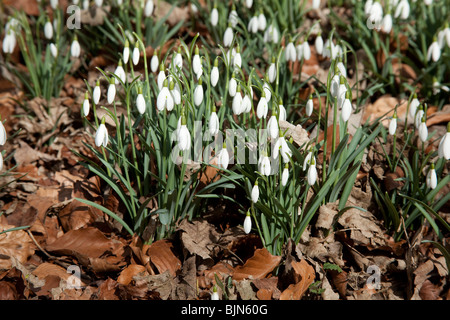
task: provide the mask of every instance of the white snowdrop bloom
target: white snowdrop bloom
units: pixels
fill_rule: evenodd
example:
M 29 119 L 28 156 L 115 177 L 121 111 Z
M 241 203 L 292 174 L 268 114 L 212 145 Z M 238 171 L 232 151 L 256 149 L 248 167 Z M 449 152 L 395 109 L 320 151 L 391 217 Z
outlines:
M 192 63 L 192 67 L 193 71 L 197 76 L 198 79 L 199 77 L 198 75 L 202 73 L 202 66 L 198 47 L 196 46 L 195 52 Z
M 227 168 L 229 164 L 229 155 L 227 150 L 226 143 L 223 143 L 223 146 L 221 150 L 218 155 L 218 161 L 217 159 L 218 165 L 218 166 L 224 168 L 222 169 L 227 169 Z
M 251 8 L 253 4 L 253 0 L 245 0 L 245 3 L 246 7 L 250 9 Z
M 224 47 L 229 47 L 231 44 L 233 40 L 233 31 L 231 27 L 229 26 L 228 26 L 224 33 L 223 41 Z
M 278 111 L 279 117 L 279 121 L 286 121 L 286 116 L 287 116 L 285 107 L 284 106 L 282 101 L 281 100 L 278 106 L 279 110 Z
M 253 203 L 257 203 L 259 199 L 259 190 L 258 181 L 256 180 L 251 192 L 251 198 Z
M 292 151 L 289 147 L 284 136 L 280 136 L 276 141 L 273 147 L 272 156 L 272 158 L 276 159 L 278 158 L 278 154 L 280 154 L 283 159 L 284 164 L 289 162 L 291 157 L 292 157 Z
M 312 3 L 312 8 L 315 9 L 319 9 L 320 5 L 320 0 L 313 0 Z
M 157 82 L 159 90 L 161 90 L 163 86 L 164 81 L 166 77 L 164 70 L 164 66 L 161 62 L 160 66 L 160 70 L 157 77 Z
M 397 117 L 395 113 L 394 114 L 394 115 L 389 124 L 389 133 L 390 135 L 394 135 L 396 133 L 397 127 Z
M 231 9 L 228 19 L 228 21 L 234 29 L 237 25 L 238 21 L 238 14 L 236 10 L 233 5 L 232 11 Z
M 198 13 L 198 9 L 196 5 L 193 3 L 191 3 L 190 6 L 191 10 L 193 14 L 197 14 Z
M 215 110 L 215 107 L 213 107 L 213 110 L 210 116 L 209 123 L 209 130 L 210 134 L 214 136 L 218 134 L 219 130 L 219 119 Z
M 307 174 L 307 178 L 308 184 L 312 186 L 316 183 L 317 179 L 317 171 L 314 158 L 313 160 L 312 158 Z
M 217 57 L 214 62 L 214 65 L 211 71 L 211 75 L 210 77 L 211 81 L 211 85 L 214 87 L 216 86 L 219 78 L 218 61 Z
M 263 93 L 258 103 L 256 113 L 257 113 L 257 117 L 261 119 L 262 118 L 266 118 L 268 111 L 268 103 L 264 93 Z
M 449 48 L 450 48 L 450 27 L 446 26 L 443 30 L 439 31 L 438 36 L 438 42 L 441 49 L 443 49 L 446 43 Z
M 160 91 L 157 98 L 157 108 L 160 112 L 166 109 L 169 111 L 173 110 L 174 102 L 172 95 L 170 93 L 168 86 L 168 82 L 167 78 L 164 82 L 163 88 Z
M 158 69 L 159 63 L 159 59 L 156 51 L 155 49 L 153 56 L 152 56 L 150 64 L 151 70 L 153 73 L 157 71 Z
M 100 6 L 101 8 L 103 4 L 103 0 L 95 0 L 95 2 L 96 6 L 100 8 Z
M 265 80 L 263 86 L 263 88 L 267 102 L 270 102 L 272 95 L 272 93 L 270 85 L 269 85 L 267 80 Z
M 450 90 L 450 88 L 447 86 L 443 85 L 439 82 L 436 80 L 435 80 L 432 85 L 432 90 L 434 95 L 439 94 L 443 89 L 445 92 L 449 92 Z
M 345 82 L 345 79 L 341 74 L 340 79 L 340 83 L 338 88 L 337 97 L 337 103 L 339 108 L 342 108 L 343 106 L 344 101 L 346 97 L 347 89 Z
M 98 79 L 97 81 L 93 91 L 93 103 L 97 105 L 99 103 L 101 95 L 100 83 Z
M 433 0 L 424 0 L 424 3 L 427 5 L 431 5 L 433 2 Z
M 139 44 L 137 41 L 136 44 L 133 50 L 132 57 L 133 64 L 136 65 L 138 64 L 140 56 L 139 45 Z
M 436 40 L 432 42 L 432 43 L 429 47 L 427 53 L 427 59 L 429 62 L 431 58 L 434 62 L 435 62 L 439 60 L 441 53 L 441 49 L 437 41 L 438 40 Z
M 7 137 L 6 131 L 2 121 L 0 121 L 0 145 L 4 145 L 6 143 Z
M 183 64 L 183 59 L 181 53 L 181 47 L 180 47 L 175 55 L 173 62 L 174 69 L 178 71 L 178 69 L 182 70 Z
M 276 139 L 278 137 L 279 131 L 278 121 L 276 115 L 276 113 L 272 113 L 267 124 L 267 129 L 269 132 L 269 134 L 272 139 Z
M 259 172 L 263 175 L 268 176 L 271 174 L 271 165 L 270 158 L 266 155 L 262 155 L 260 158 L 258 165 Z
M 75 36 L 72 42 L 71 47 L 71 56 L 77 58 L 79 57 L 81 52 L 81 48 L 76 35 Z
M 233 98 L 232 105 L 233 114 L 238 115 L 240 115 L 242 112 L 242 98 L 240 85 L 238 85 L 236 92 L 236 93 Z
M 336 44 L 335 46 L 334 43 L 328 39 L 327 40 L 324 45 L 323 56 L 326 57 L 331 58 L 333 61 L 339 53 L 339 48 Z
M 395 11 L 394 16 L 395 18 L 399 18 L 399 17 L 404 20 L 408 18 L 410 13 L 410 6 L 408 0 L 401 0 L 398 4 Z
M 128 40 L 125 41 L 125 45 L 124 47 L 122 56 L 123 60 L 124 63 L 127 64 L 129 60 L 130 53 L 129 42 Z
M 56 10 L 58 6 L 58 0 L 50 0 L 50 5 L 52 9 Z
M 344 122 L 348 121 L 350 117 L 352 109 L 352 106 L 350 101 L 348 97 L 348 95 L 344 100 L 341 113 L 341 117 Z
M 364 11 L 367 16 L 370 14 L 370 10 L 373 4 L 373 1 L 371 0 L 367 0 L 365 3 L 364 7 Z
M 197 107 L 198 106 L 202 103 L 204 96 L 204 92 L 202 84 L 202 80 L 200 79 L 196 87 L 195 86 L 194 95 L 194 103 Z
M 191 145 L 191 136 L 189 131 L 184 120 L 184 123 L 182 118 L 182 123 L 179 131 L 178 140 L 178 145 L 181 151 L 185 151 L 190 149 Z
M 2 48 L 4 53 L 7 54 L 12 54 L 15 48 L 17 42 L 16 37 L 13 31 L 12 32 L 11 30 L 7 32 L 3 40 Z
M 44 35 L 46 39 L 52 39 L 53 35 L 53 28 L 52 24 L 48 19 L 44 26 Z
M 305 112 L 307 117 L 311 116 L 311 115 L 313 111 L 313 102 L 311 94 L 306 104 Z
M 290 61 L 295 62 L 297 58 L 297 52 L 295 47 L 293 43 L 294 42 L 289 42 L 285 49 L 285 57 L 287 61 Z
M 305 42 L 302 43 L 300 49 L 297 50 L 298 56 L 298 60 L 301 60 L 302 58 L 305 60 L 309 60 L 311 57 L 311 52 L 309 44 L 306 40 Z
M 240 47 L 238 46 L 236 50 L 236 54 L 234 56 L 233 61 L 233 65 L 235 69 L 241 68 L 242 66 L 242 59 L 240 51 Z
M 410 104 L 410 107 L 409 112 L 410 116 L 414 118 L 417 110 L 417 108 L 420 104 L 419 100 L 417 99 L 417 95 L 415 94 L 413 99 L 412 100 Z
M 282 174 L 282 178 L 281 183 L 283 187 L 286 186 L 287 182 L 288 182 L 289 174 L 288 164 L 286 164 L 285 168 L 283 170 Z
M 439 158 L 444 158 L 449 161 L 450 157 L 450 124 L 448 124 L 447 127 L 447 131 L 445 135 L 441 138 L 438 149 L 438 154 Z
M 138 111 L 140 114 L 144 114 L 146 109 L 146 103 L 142 92 L 142 88 L 139 88 L 138 93 L 136 100 L 136 104 Z
M 338 97 L 338 91 L 340 83 L 340 79 L 339 70 L 340 69 L 335 70 L 335 73 L 332 78 L 330 84 L 330 94 L 334 97 Z
M 84 117 L 87 117 L 89 113 L 90 108 L 88 92 L 86 91 L 84 100 L 82 106 L 82 112 Z
M 211 300 L 220 300 L 219 295 L 217 291 L 216 286 L 214 286 L 213 289 L 213 293 L 211 295 Z
M 95 137 L 95 144 L 98 148 L 99 147 L 101 146 L 106 147 L 108 143 L 108 132 L 106 127 L 104 123 L 104 118 L 102 118 L 102 122 L 99 126 L 96 132 Z
M 437 175 L 435 169 L 434 164 L 431 164 L 431 167 L 427 175 L 426 179 L 426 183 L 427 187 L 431 189 L 435 189 L 437 186 Z
M 53 57 L 56 58 L 57 58 L 58 54 L 58 50 L 55 44 L 54 43 L 50 43 L 49 46 L 50 47 L 50 51 Z
M 112 104 L 114 101 L 116 93 L 115 80 L 115 78 L 111 78 L 110 83 L 108 87 L 107 94 L 107 100 L 108 104 Z
M 216 6 L 215 5 L 211 12 L 210 20 L 211 24 L 213 27 L 217 26 L 219 18 L 219 14 Z
M 267 24 L 267 20 L 262 10 L 258 16 L 258 28 L 261 32 L 262 31 L 266 30 Z
M 228 65 L 233 65 L 234 67 L 234 58 L 236 54 L 236 50 L 237 49 L 233 48 L 227 51 L 226 57 Z
M 416 129 L 419 129 L 419 127 L 422 121 L 422 117 L 424 116 L 424 111 L 422 107 L 423 106 L 419 106 L 419 108 L 415 115 L 415 125 Z
M 228 86 L 229 91 L 229 95 L 232 97 L 234 97 L 236 93 L 237 87 L 237 82 L 233 75 L 229 82 L 229 88 Z
M 342 61 L 338 61 L 338 63 L 336 65 L 339 70 L 340 74 L 345 78 L 347 77 L 347 72 L 345 67 Z
M 252 225 L 251 216 L 250 218 L 250 213 L 248 212 L 244 220 L 243 227 L 246 234 L 249 234 L 251 231 Z
M 152 0 L 147 0 L 145 4 L 144 13 L 144 14 L 146 17 L 150 17 L 152 14 L 154 10 L 154 1 Z
M 120 60 L 119 59 L 119 63 L 114 73 L 119 79 L 115 78 L 115 84 L 120 84 L 119 78 L 124 84 L 126 80 L 126 76 L 125 71 L 122 65 L 122 61 Z
M 243 113 L 247 113 L 251 111 L 251 101 L 248 95 L 249 94 L 245 94 L 242 100 L 241 106 L 242 112 Z
M 267 72 L 268 78 L 270 83 L 273 83 L 276 79 L 276 65 L 274 61 L 272 59 L 272 62 L 269 67 Z
M 83 0 L 82 4 L 83 10 L 88 10 L 89 6 L 89 0 Z
M 271 23 L 264 33 L 264 41 L 265 43 L 269 42 L 278 43 L 279 41 L 279 32 L 275 25 Z
M 169 85 L 169 90 L 172 97 L 175 105 L 177 105 L 181 104 L 181 95 L 180 90 L 178 85 L 175 85 L 175 83 L 173 80 Z M 173 109 L 168 109 L 168 111 L 171 111 Z
M 319 33 L 315 40 L 315 47 L 317 54 L 318 54 L 322 55 L 323 51 L 323 48 L 324 44 L 323 39 L 320 33 Z
M 383 18 L 383 9 L 381 5 L 377 0 L 376 2 L 374 2 L 370 8 L 368 16 L 369 20 L 376 25 L 380 25 L 381 22 Z
M 250 20 L 248 24 L 248 31 L 253 33 L 254 34 L 258 32 L 259 27 L 258 16 L 254 15 Z
M 392 15 L 389 13 L 383 17 L 381 24 L 381 30 L 385 33 L 390 33 L 392 29 L 393 23 L 392 19 Z
M 419 126 L 419 136 L 422 142 L 425 142 L 427 140 L 428 136 L 428 131 L 426 123 L 424 118 L 422 118 L 421 124 Z
M 307 167 L 308 164 L 310 164 L 310 162 L 314 161 L 315 163 L 315 156 L 314 158 L 313 154 L 311 150 L 306 156 L 303 163 L 303 171 L 305 171 Z

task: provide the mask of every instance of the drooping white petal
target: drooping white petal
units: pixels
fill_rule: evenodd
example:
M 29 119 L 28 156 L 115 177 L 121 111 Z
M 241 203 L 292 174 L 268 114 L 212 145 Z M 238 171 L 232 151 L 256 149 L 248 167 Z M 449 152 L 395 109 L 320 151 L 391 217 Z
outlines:
M 90 108 L 89 101 L 88 99 L 84 99 L 82 107 L 83 114 L 86 118 L 89 113 Z
M 324 42 L 323 41 L 323 37 L 322 39 L 321 35 L 318 35 L 315 40 L 315 48 L 317 53 L 321 55 L 322 55 L 323 51 Z
M 305 110 L 306 114 L 308 117 L 311 116 L 313 109 L 313 102 L 312 98 L 309 98 L 306 104 L 306 108 Z
M 158 68 L 159 63 L 159 59 L 157 55 L 155 54 L 154 54 L 151 59 L 150 66 L 151 66 L 151 70 L 152 72 L 156 72 Z
M 312 186 L 316 183 L 317 177 L 317 172 L 315 164 L 311 164 L 308 170 L 307 177 L 308 184 Z
M 422 142 L 425 142 L 427 140 L 428 136 L 428 130 L 425 121 L 422 121 L 420 125 L 419 126 L 419 136 Z
M 217 26 L 219 18 L 219 16 L 218 11 L 216 7 L 214 7 L 211 12 L 211 18 L 210 16 L 211 20 L 210 19 L 211 23 L 211 24 L 213 27 Z
M 227 27 L 227 29 L 225 31 L 223 41 L 224 47 L 229 47 L 231 45 L 233 38 L 233 31 L 231 27 Z
M 394 135 L 396 133 L 397 125 L 397 118 L 393 117 L 395 118 L 392 118 L 389 124 L 389 133 L 390 135 Z
M 219 78 L 219 72 L 218 67 L 214 66 L 211 71 L 211 84 L 214 88 L 216 86 Z
M 282 175 L 282 186 L 286 186 L 289 176 L 289 169 L 285 167 L 283 170 Z
M 266 118 L 268 111 L 268 104 L 266 99 L 264 96 L 260 98 L 260 99 L 257 106 L 257 114 L 258 118 Z
M 152 15 L 154 8 L 154 1 L 152 0 L 147 0 L 145 6 L 144 10 L 144 14 L 146 17 L 150 17 Z
M 72 44 L 71 45 L 71 56 L 76 58 L 80 56 L 81 50 L 80 44 L 79 44 L 78 40 L 73 40 Z
M 198 106 L 202 103 L 204 95 L 203 86 L 201 84 L 197 84 L 197 85 L 194 91 L 194 103 L 197 107 Z
M 107 100 L 108 104 L 112 104 L 114 101 L 115 96 L 116 92 L 116 88 L 114 83 L 111 83 L 108 88 L 107 95 Z
M 0 121 L 0 145 L 4 145 L 6 142 L 7 136 L 5 128 L 2 121 Z
M 426 183 L 428 188 L 435 189 L 437 186 L 437 176 L 436 172 L 434 168 L 433 168 L 431 169 L 430 169 L 427 175 L 426 179 Z
M 273 83 L 275 81 L 276 77 L 276 67 L 275 63 L 271 63 L 269 67 L 267 72 L 270 84 L 271 83 Z
M 133 50 L 132 57 L 133 64 L 136 65 L 138 64 L 140 56 L 140 52 L 138 46 L 135 46 Z
M 249 234 L 251 232 L 252 224 L 250 215 L 247 215 L 244 220 L 243 227 L 246 234 Z
M 275 115 L 272 115 L 269 119 L 269 120 L 267 124 L 267 128 L 269 132 L 269 134 L 272 139 L 276 139 L 278 137 L 279 131 L 278 121 Z
M 136 104 L 138 111 L 140 114 L 144 114 L 145 113 L 146 105 L 145 100 L 142 93 L 139 93 L 136 100 Z
M 187 126 L 182 124 L 179 131 L 178 140 L 178 144 L 181 151 L 189 150 L 191 146 L 191 136 L 189 131 L 187 128 Z
M 216 112 L 212 112 L 209 121 L 209 131 L 214 137 L 219 131 L 219 119 Z
M 341 117 L 344 122 L 348 121 L 348 120 L 350 117 L 352 109 L 352 107 L 351 103 L 349 99 L 345 99 L 343 104 L 341 113 Z
M 108 140 L 108 132 L 106 127 L 105 124 L 101 123 L 98 128 L 96 132 L 95 139 L 95 145 L 98 147 L 102 146 L 105 147 L 107 146 Z
M 227 169 L 227 168 L 229 164 L 229 155 L 227 150 L 225 146 L 224 148 L 222 148 L 218 155 L 218 166 L 221 167 L 225 169 Z
M 100 100 L 101 94 L 101 90 L 99 85 L 97 85 L 94 87 L 93 94 L 93 100 L 95 104 L 98 104 Z
M 252 189 L 251 194 L 251 198 L 253 203 L 256 203 L 259 199 L 259 188 L 258 184 L 255 184 Z

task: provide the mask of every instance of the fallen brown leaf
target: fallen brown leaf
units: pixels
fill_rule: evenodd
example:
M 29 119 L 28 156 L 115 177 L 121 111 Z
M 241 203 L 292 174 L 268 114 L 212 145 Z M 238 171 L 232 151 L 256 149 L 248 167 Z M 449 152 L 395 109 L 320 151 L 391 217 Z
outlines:
M 130 284 L 133 279 L 133 277 L 140 273 L 146 272 L 146 268 L 143 265 L 131 264 L 121 272 L 117 280 L 117 282 L 123 285 L 127 285 Z
M 309 287 L 314 281 L 315 277 L 315 272 L 313 267 L 304 259 L 299 262 L 293 260 L 292 265 L 293 269 L 298 276 L 298 282 L 294 284 L 290 284 L 287 289 L 286 289 L 281 293 L 280 300 L 300 300 L 306 291 Z
M 181 268 L 181 261 L 176 257 L 172 251 L 172 244 L 167 240 L 159 240 L 150 245 L 147 251 L 147 254 L 150 258 L 151 263 L 156 267 L 160 274 L 162 274 L 167 271 L 173 276 L 175 276 L 177 271 Z
M 263 248 L 261 249 L 257 249 L 252 257 L 246 261 L 246 263 L 242 266 L 237 266 L 234 270 L 233 279 L 238 281 L 249 278 L 254 279 L 261 279 L 265 277 L 277 267 L 281 260 L 281 256 L 275 256 L 271 255 L 267 249 Z

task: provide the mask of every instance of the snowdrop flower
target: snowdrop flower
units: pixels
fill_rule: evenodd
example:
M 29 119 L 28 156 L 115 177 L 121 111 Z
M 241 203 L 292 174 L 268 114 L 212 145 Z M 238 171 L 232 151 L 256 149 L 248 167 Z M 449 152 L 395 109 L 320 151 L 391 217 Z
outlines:
M 181 53 L 181 47 L 179 47 L 177 53 L 176 53 L 173 61 L 173 65 L 177 71 L 180 70 L 182 70 L 183 64 L 183 59 Z
M 286 121 L 286 110 L 283 104 L 283 102 L 281 99 L 278 106 L 279 110 L 278 111 L 279 117 L 279 121 Z
M 340 83 L 340 72 L 336 65 L 334 74 L 331 80 L 330 87 L 330 94 L 334 97 L 338 97 L 338 91 Z
M 258 103 L 256 113 L 257 111 L 257 117 L 261 119 L 262 118 L 266 118 L 268 111 L 268 103 L 265 94 L 264 90 L 262 93 L 262 95 Z
M 191 136 L 189 131 L 187 128 L 186 123 L 186 119 L 184 115 L 182 115 L 181 120 L 181 125 L 178 136 L 178 145 L 181 151 L 185 151 L 190 149 L 191 145 Z
M 105 119 L 103 116 L 101 123 L 98 128 L 95 135 L 95 144 L 98 148 L 99 147 L 101 146 L 106 147 L 108 143 L 108 133 L 107 129 L 105 125 Z
M 238 45 L 236 49 L 236 54 L 234 56 L 233 61 L 233 65 L 235 69 L 241 68 L 242 64 L 242 59 L 240 51 L 240 46 Z
M 221 150 L 218 155 L 218 166 L 224 168 L 222 169 L 227 169 L 227 168 L 229 164 L 229 155 L 227 149 L 225 141 Z
M 242 110 L 242 113 L 249 113 L 251 110 L 251 102 L 250 98 L 248 94 L 245 94 L 243 99 L 242 100 L 241 106 Z
M 258 16 L 254 15 L 250 20 L 248 24 L 248 31 L 253 33 L 254 34 L 258 32 L 259 26 L 259 21 Z
M 337 99 L 338 107 L 341 108 L 343 107 L 343 104 L 346 97 L 347 90 L 346 83 L 345 85 L 346 80 L 344 76 L 341 75 L 340 78 L 340 83 L 338 89 L 337 95 Z
M 107 92 L 107 100 L 108 104 L 112 104 L 114 101 L 116 93 L 115 80 L 115 78 L 111 78 L 110 81 L 110 83 Z
M 297 46 L 297 56 L 298 60 L 304 59 L 305 60 L 309 60 L 311 56 L 311 53 L 309 45 L 307 41 L 305 41 Z
M 102 8 L 103 0 L 95 0 L 95 2 L 96 6 L 100 8 L 101 6 Z
M 364 11 L 367 16 L 370 14 L 370 10 L 373 4 L 373 1 L 371 0 L 367 0 L 365 3 L 364 7 Z
M 297 54 L 296 49 L 292 41 L 290 41 L 286 47 L 285 50 L 285 55 L 286 61 L 290 61 L 295 62 L 297 58 Z
M 138 90 L 138 94 L 136 100 L 136 104 L 138 111 L 140 114 L 144 114 L 145 112 L 146 107 L 146 103 L 144 98 L 143 96 L 142 87 L 139 87 Z
M 122 62 L 120 59 L 117 67 L 114 73 L 119 79 L 115 78 L 115 84 L 120 84 L 119 78 L 124 84 L 126 80 L 126 76 L 124 68 L 123 70 Z
M 273 24 L 271 24 L 266 30 L 264 34 L 264 41 L 265 43 L 269 42 L 278 43 L 279 41 L 279 32 L 275 25 Z
M 291 157 L 292 157 L 292 151 L 289 147 L 284 136 L 283 137 L 282 132 L 280 132 L 280 136 L 276 141 L 273 147 L 272 156 L 272 158 L 277 159 L 278 159 L 278 156 L 280 153 L 284 163 L 288 163 L 289 162 Z
M 438 150 L 438 154 L 439 158 L 443 158 L 447 160 L 449 160 L 450 158 L 450 123 L 448 123 L 447 127 L 447 131 L 445 135 L 442 138 L 439 144 Z
M 214 284 L 213 289 L 213 293 L 211 295 L 211 300 L 220 300 L 219 298 L 219 294 L 218 294 L 216 286 Z
M 267 129 L 269 132 L 269 134 L 272 139 L 276 139 L 278 137 L 279 129 L 276 111 L 274 110 L 271 115 L 267 124 Z
M 138 64 L 140 56 L 139 46 L 139 42 L 137 42 L 136 41 L 135 46 L 133 50 L 132 57 L 133 64 L 136 65 Z
M 320 0 L 313 0 L 312 3 L 312 9 L 319 9 L 320 5 Z
M 232 97 L 234 97 L 236 93 L 237 86 L 237 82 L 233 73 L 232 77 L 229 82 L 229 95 Z
M 147 0 L 145 4 L 144 13 L 144 14 L 146 17 L 150 17 L 152 14 L 154 10 L 154 1 L 152 0 Z
M 56 10 L 58 5 L 58 0 L 50 0 L 50 4 L 52 9 Z
M 71 45 L 71 56 L 77 58 L 80 56 L 81 49 L 76 35 L 75 35 Z
M 268 103 L 271 99 L 271 94 L 272 92 L 270 87 L 268 83 L 268 79 L 266 75 L 266 77 L 263 85 L 263 89 L 266 97 L 266 99 Z
M 173 110 L 174 102 L 172 95 L 170 93 L 168 86 L 168 80 L 166 79 L 165 78 L 163 87 L 160 91 L 157 98 L 157 107 L 158 111 L 162 112 L 165 108 L 169 111 Z
M 345 95 L 345 99 L 342 106 L 341 117 L 344 122 L 348 121 L 350 117 L 352 109 L 352 106 L 349 98 L 349 94 L 348 91 Z
M 443 85 L 434 78 L 433 80 L 432 89 L 434 95 L 439 94 L 443 89 L 445 92 L 449 92 L 450 90 L 450 88 L 447 86 Z
M 244 220 L 243 227 L 246 234 L 249 234 L 251 232 L 252 224 L 251 219 L 250 212 L 248 211 Z
M 219 17 L 219 15 L 216 5 L 214 5 L 214 7 L 211 12 L 211 16 L 210 18 L 211 24 L 213 27 L 217 26 Z
M 181 95 L 179 87 L 176 83 L 175 81 L 171 81 L 169 85 L 169 90 L 172 97 L 175 105 L 177 105 L 181 104 Z M 168 109 L 168 111 L 171 111 L 173 109 Z
M 420 104 L 419 107 L 415 115 L 415 125 L 416 129 L 419 129 L 420 123 L 421 125 L 422 118 L 424 115 L 424 111 L 422 106 Z
M 376 2 L 374 2 L 370 8 L 368 16 L 369 16 L 369 19 L 373 24 L 378 25 L 380 24 L 383 18 L 383 9 L 381 5 L 377 0 Z
M 435 189 L 437 186 L 437 175 L 435 169 L 434 163 L 432 163 L 429 171 L 426 178 L 426 184 L 428 188 Z
M 13 31 L 12 30 L 8 30 L 3 40 L 3 43 L 2 48 L 4 53 L 7 54 L 12 54 L 15 48 L 17 42 L 16 37 Z
M 51 20 L 47 20 L 44 26 L 44 34 L 45 38 L 49 40 L 52 39 L 53 35 L 53 27 L 51 22 L 49 21 Z
M 216 112 L 216 108 L 214 105 L 212 108 L 212 112 L 210 116 L 209 123 L 209 131 L 212 136 L 214 136 L 218 134 L 219 130 L 219 119 Z
M 317 172 L 314 158 L 312 158 L 310 164 L 307 174 L 307 178 L 308 184 L 312 186 L 316 183 L 317 177 Z
M 341 58 L 340 57 L 336 65 L 339 70 L 340 74 L 345 78 L 347 77 L 347 72 L 345 67 L 343 63 Z
M 308 154 L 306 156 L 303 163 L 303 171 L 305 171 L 308 164 L 310 164 L 312 160 L 315 162 L 315 156 L 314 158 L 313 153 L 311 149 Z
M 54 43 L 50 43 L 49 46 L 50 47 L 50 51 L 53 57 L 56 58 L 57 58 L 58 54 L 58 50 L 55 44 Z
M 202 68 L 201 59 L 200 59 L 198 46 L 196 46 L 195 51 L 195 52 L 192 63 L 192 68 L 198 79 L 201 76 L 202 72 Z
M 219 78 L 218 61 L 218 59 L 217 56 L 214 62 L 214 65 L 211 71 L 211 75 L 210 77 L 211 81 L 211 85 L 214 87 L 216 86 Z
M 437 37 L 440 48 L 443 49 L 445 44 L 446 43 L 449 48 L 450 46 L 450 28 L 447 23 L 445 27 L 443 30 L 442 30 L 438 32 L 438 37 Z
M 257 202 L 259 199 L 259 191 L 258 180 L 256 180 L 251 192 L 251 198 L 253 203 L 257 203 Z
M 246 7 L 250 9 L 251 8 L 253 4 L 253 0 L 245 0 L 245 3 Z
M 242 112 L 242 101 L 241 88 L 239 84 L 237 87 L 236 93 L 233 98 L 232 105 L 232 109 L 234 114 L 236 115 L 240 115 Z
M 93 103 L 97 105 L 99 103 L 101 94 L 100 83 L 98 79 L 97 81 L 93 91 Z
M 84 117 L 88 117 L 87 116 L 89 113 L 90 108 L 89 101 L 89 96 L 87 90 L 85 93 L 85 97 L 82 106 L 82 110 Z
M 89 6 L 89 0 L 83 0 L 82 6 L 83 4 L 83 10 L 88 10 Z
M 260 158 L 258 164 L 259 171 L 262 175 L 269 176 L 271 173 L 271 167 L 270 158 L 266 155 L 268 154 L 263 154 Z
M 381 24 L 381 30 L 385 33 L 390 33 L 392 29 L 393 23 L 392 19 L 392 15 L 389 13 L 383 17 Z
M 404 20 L 408 18 L 409 16 L 410 10 L 410 6 L 408 0 L 401 0 L 398 4 L 395 11 L 394 16 L 395 18 L 399 18 L 399 17 Z
M 282 178 L 281 183 L 283 187 L 286 186 L 289 176 L 289 167 L 288 163 L 286 163 L 284 169 L 282 173 Z
M 315 40 L 315 48 L 317 53 L 321 55 L 322 55 L 323 51 L 323 48 L 324 44 L 323 39 L 321 35 L 321 33 L 319 33 Z
M 423 117 L 420 125 L 419 126 L 419 136 L 422 142 L 425 142 L 427 140 L 428 136 L 428 131 L 427 126 L 425 121 L 425 117 Z
M 435 38 L 432 43 L 429 47 L 427 53 L 427 59 L 429 62 L 431 58 L 434 62 L 435 62 L 439 60 L 441 53 L 441 49 L 436 39 L 437 38 Z
M 305 110 L 306 114 L 308 117 L 311 116 L 313 109 L 313 104 L 312 95 L 310 95 L 308 101 L 307 101 Z
M 258 16 L 258 28 L 259 30 L 264 31 L 266 29 L 267 25 L 267 20 L 263 12 L 263 10 L 261 10 L 259 15 Z
M 419 100 L 417 98 L 417 94 L 415 93 L 413 98 L 410 104 L 410 107 L 409 112 L 410 116 L 414 118 L 417 110 L 417 108 L 420 104 Z
M 123 51 L 122 58 L 123 58 L 123 62 L 126 64 L 128 63 L 130 54 L 129 42 L 128 39 L 126 39 L 125 44 Z
M 228 19 L 228 21 L 234 29 L 237 25 L 238 21 L 238 15 L 235 7 L 233 3 L 232 10 L 230 12 Z
M 270 83 L 273 83 L 276 79 L 276 69 L 275 58 L 273 57 L 270 65 L 267 72 L 268 78 Z
M 0 145 L 4 145 L 6 142 L 7 137 L 5 128 L 2 121 L 0 119 Z
M 230 25 L 229 25 L 225 31 L 224 35 L 223 40 L 224 47 L 229 47 L 231 44 L 233 40 L 233 31 Z
M 157 71 L 159 64 L 159 57 L 158 59 L 157 51 L 155 50 L 152 56 L 150 64 L 151 68 L 151 70 L 153 73 Z
M 164 66 L 161 62 L 159 72 L 157 78 L 157 82 L 159 90 L 161 90 L 163 87 L 164 81 L 166 77 L 164 70 Z
M 389 124 L 389 133 L 390 135 L 394 135 L 396 133 L 397 125 L 397 115 L 395 111 L 393 117 L 391 120 Z

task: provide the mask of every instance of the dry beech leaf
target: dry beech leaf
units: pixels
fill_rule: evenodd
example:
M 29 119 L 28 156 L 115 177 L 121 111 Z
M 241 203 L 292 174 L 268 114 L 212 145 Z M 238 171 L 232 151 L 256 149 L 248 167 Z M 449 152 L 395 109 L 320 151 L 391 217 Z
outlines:
M 26 231 L 22 230 L 16 230 L 18 231 L 8 232 L 0 234 L 0 269 L 10 269 L 12 265 L 11 257 L 16 258 L 21 264 L 25 263 L 30 256 L 34 253 L 34 244 L 29 236 Z M 0 218 L 0 232 L 10 229 L 15 227 L 15 226 L 7 224 L 5 219 Z M 3 220 L 6 222 L 1 222 Z
M 140 273 L 146 272 L 146 268 L 142 265 L 135 264 L 131 264 L 122 271 L 119 276 L 117 280 L 117 282 L 123 285 L 127 285 L 130 284 L 133 279 L 133 277 L 139 274 Z
M 263 248 L 261 249 L 257 249 L 252 257 L 246 261 L 246 263 L 242 266 L 237 266 L 234 271 L 233 279 L 239 281 L 247 278 L 256 279 L 260 279 L 264 278 L 277 267 L 281 260 L 281 256 L 275 256 L 271 255 L 267 249 Z
M 422 300 L 442 300 L 439 295 L 442 290 L 439 286 L 436 285 L 431 282 L 429 279 L 425 280 L 419 292 L 419 294 Z
M 147 251 L 147 254 L 150 258 L 151 263 L 153 263 L 158 270 L 161 275 L 168 270 L 172 276 L 175 276 L 177 271 L 181 268 L 181 262 L 174 254 L 171 249 L 173 245 L 167 240 L 159 240 L 150 245 Z
M 295 261 L 291 263 L 294 271 L 299 277 L 299 281 L 294 284 L 290 284 L 287 289 L 286 289 L 281 293 L 280 300 L 300 300 L 306 291 L 309 287 L 314 281 L 315 277 L 315 273 L 314 268 L 304 259 L 299 262 Z
M 181 240 L 183 244 L 185 249 L 191 254 L 195 254 L 199 256 L 203 259 L 212 259 L 210 255 L 211 253 L 211 247 L 216 241 L 218 235 L 213 225 L 210 224 L 206 221 L 196 221 L 190 222 L 187 220 L 183 220 L 180 225 L 178 229 L 182 231 L 181 234 Z

